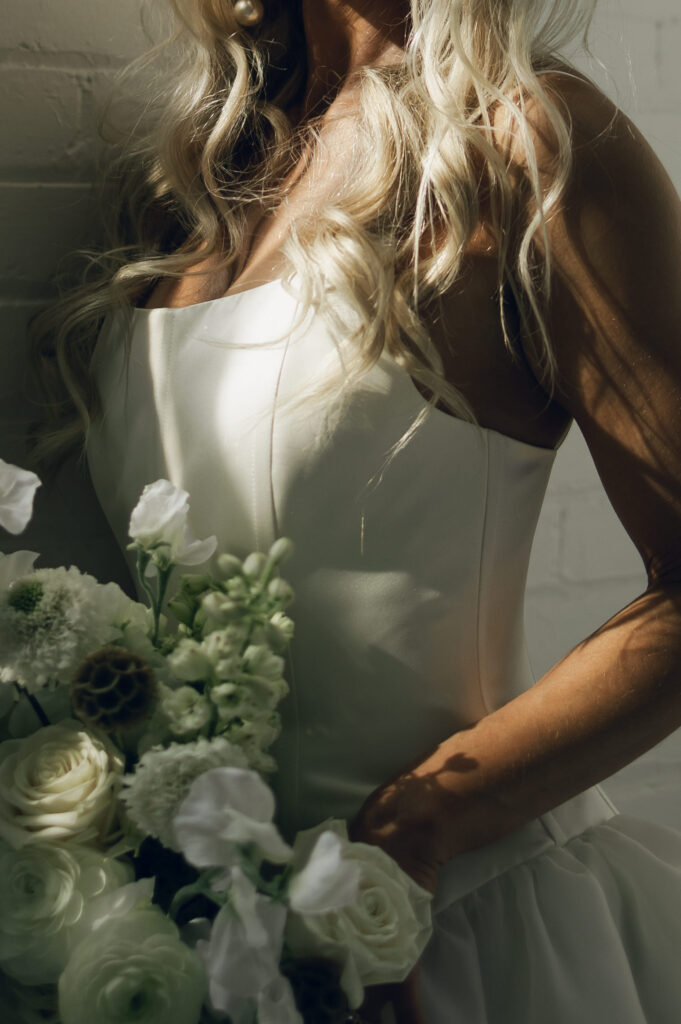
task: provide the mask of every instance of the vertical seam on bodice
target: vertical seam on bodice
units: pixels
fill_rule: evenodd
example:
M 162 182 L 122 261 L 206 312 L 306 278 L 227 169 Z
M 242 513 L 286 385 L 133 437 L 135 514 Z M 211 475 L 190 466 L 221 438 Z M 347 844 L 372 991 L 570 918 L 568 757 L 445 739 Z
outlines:
M 284 345 L 274 390 L 270 423 L 268 463 L 269 488 L 273 539 L 278 539 L 279 533 L 279 518 L 277 512 L 273 476 L 275 431 L 277 406 L 282 379 L 291 337 L 289 332 Z M 293 653 L 290 645 L 287 650 L 287 661 L 290 677 L 290 689 L 289 698 L 292 702 L 295 722 L 294 788 L 294 809 L 296 830 L 300 830 L 300 817 L 301 737 L 300 718 Z
M 483 579 L 485 551 L 485 542 L 488 528 L 490 497 L 490 434 L 483 434 L 485 459 L 484 474 L 484 487 L 481 530 L 480 529 L 479 542 L 480 547 L 479 554 L 477 581 L 476 631 L 475 645 L 477 684 L 481 701 L 486 713 L 490 712 L 483 686 L 481 664 L 482 660 L 481 647 L 482 640 L 481 633 L 482 603 Z
M 159 432 L 168 479 L 176 479 L 178 438 L 177 418 L 170 415 L 172 386 L 172 371 L 175 354 L 175 323 L 173 319 L 169 325 L 167 336 L 159 339 L 160 353 L 163 369 L 163 377 L 158 391 L 162 407 L 158 410 Z M 168 443 L 170 439 L 170 448 Z

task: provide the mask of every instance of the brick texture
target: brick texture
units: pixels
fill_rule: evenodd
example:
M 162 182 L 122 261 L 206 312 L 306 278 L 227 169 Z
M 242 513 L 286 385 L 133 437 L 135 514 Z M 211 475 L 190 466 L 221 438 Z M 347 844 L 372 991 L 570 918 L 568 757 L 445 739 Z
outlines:
M 0 394 L 3 405 L 0 456 L 22 461 L 22 429 L 34 398 L 26 382 L 24 324 L 50 291 L 52 276 L 63 254 L 90 241 L 94 230 L 88 190 L 98 149 L 97 119 L 115 69 L 144 50 L 145 36 L 141 21 L 142 0 L 120 0 L 107 4 L 68 0 L 5 0 L 0 48 L 0 115 L 5 139 L 0 155 Z M 644 588 L 645 580 L 639 558 L 611 509 L 579 432 L 573 429 L 558 455 L 536 538 L 528 584 L 526 616 L 531 657 L 537 677 Z M 592 61 L 582 60 L 582 67 L 629 113 L 648 138 L 676 184 L 681 189 L 681 17 L 678 0 L 601 0 L 594 28 Z M 44 564 L 69 562 L 130 587 L 129 577 L 83 471 L 71 464 L 54 486 L 40 488 L 35 520 L 25 535 L 3 545 L 46 551 Z M 605 784 L 621 808 L 681 828 L 681 802 L 677 796 L 681 765 L 681 733 L 676 733 Z

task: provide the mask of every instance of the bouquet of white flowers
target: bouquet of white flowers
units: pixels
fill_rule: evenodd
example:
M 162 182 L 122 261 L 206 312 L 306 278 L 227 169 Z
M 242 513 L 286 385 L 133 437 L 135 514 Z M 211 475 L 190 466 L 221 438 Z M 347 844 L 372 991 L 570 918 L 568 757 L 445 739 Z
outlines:
M 331 818 L 285 842 L 274 823 L 275 799 L 264 778 L 277 768 L 269 749 L 281 731 L 277 705 L 288 694 L 283 657 L 295 627 L 286 610 L 295 595 L 278 570 L 293 548 L 285 537 L 242 561 L 229 553 L 219 554 L 215 573 L 184 573 L 169 600 L 166 593 L 175 566 L 201 566 L 216 553 L 217 539 L 195 540 L 188 527 L 189 495 L 162 479 L 146 487 L 130 519 L 131 544 L 148 606 L 130 599 L 115 583 L 102 584 L 75 568 L 35 569 L 36 552 L 0 555 L 0 712 L 7 736 L 0 744 L 0 1006 L 15 1024 L 209 1024 L 321 1024 L 355 1020 L 367 985 L 404 981 L 431 936 L 431 897 L 379 847 L 349 842 L 346 821 Z M 0 526 L 19 534 L 29 521 L 38 477 L 0 461 Z

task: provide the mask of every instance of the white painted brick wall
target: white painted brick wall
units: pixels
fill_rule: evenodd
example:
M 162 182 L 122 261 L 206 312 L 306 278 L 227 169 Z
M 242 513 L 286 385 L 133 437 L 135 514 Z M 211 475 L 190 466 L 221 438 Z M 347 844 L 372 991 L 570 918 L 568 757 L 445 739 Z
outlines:
M 62 255 L 90 240 L 92 219 L 87 190 L 97 149 L 96 124 L 98 108 L 114 70 L 145 48 L 140 19 L 141 0 L 97 4 L 76 0 L 5 0 L 0 48 L 0 118 L 4 142 L 0 152 L 0 395 L 3 411 L 0 456 L 21 462 L 21 432 L 32 394 L 25 385 L 24 334 L 26 321 L 50 290 L 50 277 Z M 579 432 L 573 429 L 559 454 L 539 526 L 530 572 L 527 603 L 528 638 L 534 670 L 539 676 L 579 641 L 640 592 L 645 581 L 638 557 L 610 507 Z M 594 54 L 609 68 L 609 76 L 596 65 L 583 65 L 636 121 L 653 145 L 676 184 L 681 189 L 681 0 L 601 0 L 593 41 Z M 39 492 L 35 522 L 13 546 L 47 551 L 52 565 L 71 561 L 101 577 L 126 581 L 127 573 L 87 481 L 72 463 L 52 489 Z M 622 809 L 681 827 L 681 733 L 676 734 L 614 777 L 606 785 Z

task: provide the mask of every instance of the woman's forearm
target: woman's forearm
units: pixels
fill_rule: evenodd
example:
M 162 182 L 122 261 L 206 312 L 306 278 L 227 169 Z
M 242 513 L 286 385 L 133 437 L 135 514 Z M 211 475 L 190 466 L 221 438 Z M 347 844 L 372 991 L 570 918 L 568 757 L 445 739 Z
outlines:
M 529 690 L 467 729 L 457 732 L 420 763 L 394 781 L 395 788 L 383 809 L 403 807 L 403 813 L 418 823 L 430 853 L 441 865 L 457 854 L 498 839 L 614 773 L 681 726 L 681 584 L 675 582 L 653 586 L 572 651 Z

